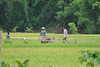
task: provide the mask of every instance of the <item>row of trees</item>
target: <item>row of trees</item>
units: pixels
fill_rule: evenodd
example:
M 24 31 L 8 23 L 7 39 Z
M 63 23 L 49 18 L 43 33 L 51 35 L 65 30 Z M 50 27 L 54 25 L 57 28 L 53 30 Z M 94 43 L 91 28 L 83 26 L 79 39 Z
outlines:
M 0 0 L 0 28 L 2 28 L 6 30 L 7 31 L 12 31 L 16 26 L 18 27 L 18 31 L 22 32 L 26 30 L 26 27 L 32 27 L 34 31 L 35 30 L 39 30 L 43 25 L 45 27 L 52 32 L 60 32 L 62 28 L 62 26 L 66 26 L 68 30 L 69 28 L 68 23 L 73 22 L 75 23 L 78 29 L 78 32 L 85 33 L 100 33 L 100 2 L 99 0 Z

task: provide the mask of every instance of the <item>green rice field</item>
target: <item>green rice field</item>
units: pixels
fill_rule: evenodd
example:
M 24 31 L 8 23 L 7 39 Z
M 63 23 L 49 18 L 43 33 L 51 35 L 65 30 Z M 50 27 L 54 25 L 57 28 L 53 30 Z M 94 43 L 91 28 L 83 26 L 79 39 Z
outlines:
M 54 43 L 41 44 L 39 40 L 39 35 L 41 34 L 37 33 L 10 33 L 10 37 L 13 38 L 8 41 L 6 38 L 6 33 L 3 33 L 2 36 L 3 36 L 2 45 L 2 62 L 3 60 L 7 63 L 10 64 L 11 67 L 18 67 L 16 62 L 14 61 L 18 60 L 22 62 L 26 60 L 27 59 L 29 59 L 30 60 L 29 65 L 29 67 L 86 67 L 86 63 L 81 64 L 78 62 L 78 58 L 82 55 L 78 52 L 81 50 L 96 50 L 100 51 L 100 34 L 69 34 L 68 36 L 68 40 L 70 43 L 69 45 L 67 42 L 63 44 L 62 39 L 63 34 L 57 34 L 51 33 L 47 33 L 47 37 L 54 37 L 58 40 L 57 43 L 53 42 Z M 90 42 L 78 42 L 76 45 L 74 42 L 75 38 L 76 39 L 79 41 L 92 41 Z M 96 64 L 95 67 L 100 67 L 100 65 Z M 21 40 L 24 38 L 26 38 L 25 40 Z M 96 41 L 98 42 L 95 42 Z

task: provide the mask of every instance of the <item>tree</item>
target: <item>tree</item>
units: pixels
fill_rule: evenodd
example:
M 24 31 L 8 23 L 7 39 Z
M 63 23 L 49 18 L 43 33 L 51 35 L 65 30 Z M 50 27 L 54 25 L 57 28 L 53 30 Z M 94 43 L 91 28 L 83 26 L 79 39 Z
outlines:
M 67 3 L 64 7 L 63 5 L 63 9 L 59 9 L 59 5 L 58 7 L 59 11 L 57 13 L 56 19 L 61 20 L 59 21 L 63 21 L 64 20 L 63 25 L 65 22 L 65 26 L 66 25 L 71 22 L 73 22 L 80 27 L 79 28 L 79 29 L 84 31 L 88 33 L 100 33 L 99 31 L 100 25 L 98 21 L 99 21 L 100 11 L 99 13 L 100 8 L 100 4 L 99 0 L 91 0 L 93 1 L 87 0 L 69 0 L 71 1 L 67 0 L 60 0 L 60 3 L 58 1 L 58 4 L 65 3 Z M 64 19 L 67 19 L 66 22 Z M 62 8 L 61 5 L 60 8 Z
M 78 33 L 77 32 L 77 28 L 75 24 L 73 23 L 75 22 L 70 22 L 72 23 L 68 23 L 69 28 L 70 26 L 69 30 L 74 34 Z
M 54 17 L 56 14 L 56 6 L 53 5 L 56 5 L 57 0 L 29 0 L 28 3 L 28 16 L 29 14 L 28 18 L 29 16 L 29 21 L 31 24 L 34 30 L 35 29 L 39 29 L 43 26 L 45 26 L 45 27 L 52 22 L 54 23 L 55 22 L 55 18 Z
M 78 18 L 78 23 L 79 27 L 85 29 L 86 32 L 91 33 L 100 33 L 98 29 L 99 29 L 98 25 L 99 25 L 97 21 L 98 21 L 100 14 L 99 9 L 100 11 L 100 7 L 99 2 L 100 4 L 99 0 L 91 0 L 93 1 L 87 0 L 83 0 L 77 1 L 79 0 L 74 0 L 73 3 L 73 5 L 77 7 L 79 10 L 78 10 L 74 13 Z M 100 22 L 99 21 L 99 23 L 100 23 Z
M 28 21 L 26 13 L 27 14 L 25 11 L 27 11 L 25 9 L 26 5 L 25 7 L 25 2 L 26 0 L 23 1 L 19 0 L 1 0 L 0 3 L 1 7 L 2 6 L 1 10 L 2 8 L 1 13 L 0 15 L 1 15 L 3 16 L 0 16 L 1 19 L 2 26 L 5 30 L 9 31 L 13 30 L 11 29 L 14 28 L 14 27 L 19 25 L 22 26 L 20 27 L 24 29 L 23 30 L 25 29 L 23 27 L 25 27 L 24 24 L 25 26 Z M 23 20 L 23 24 L 22 22 Z M 27 23 L 27 25 L 28 25 L 28 24 Z
M 56 30 L 58 31 L 63 26 L 68 26 L 68 23 L 73 22 L 74 22 L 79 29 L 77 29 L 81 32 L 82 31 L 84 33 L 100 33 L 100 2 L 99 0 L 0 0 L 0 28 L 2 28 L 6 30 L 6 31 L 10 31 L 16 26 L 20 27 L 19 28 L 18 30 L 22 32 L 26 30 L 24 29 L 27 27 L 33 27 L 33 29 L 38 30 L 43 26 L 44 26 L 47 28 L 53 27 L 52 28 L 56 26 L 56 28 L 60 28 Z

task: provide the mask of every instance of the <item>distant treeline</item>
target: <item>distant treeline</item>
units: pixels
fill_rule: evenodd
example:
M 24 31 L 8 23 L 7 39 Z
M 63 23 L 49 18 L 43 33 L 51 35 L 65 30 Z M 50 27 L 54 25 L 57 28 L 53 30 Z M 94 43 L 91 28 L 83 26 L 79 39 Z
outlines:
M 33 29 L 33 31 L 39 30 L 42 26 L 47 27 L 45 28 L 49 30 L 47 31 L 56 32 L 61 32 L 62 26 L 66 26 L 69 30 L 68 23 L 74 22 L 76 24 L 79 33 L 100 33 L 100 0 L 0 0 L 0 28 L 1 28 L 7 31 L 12 31 L 17 25 L 18 29 L 17 31 L 22 32 L 24 32 L 27 26 L 28 27 L 32 27 Z

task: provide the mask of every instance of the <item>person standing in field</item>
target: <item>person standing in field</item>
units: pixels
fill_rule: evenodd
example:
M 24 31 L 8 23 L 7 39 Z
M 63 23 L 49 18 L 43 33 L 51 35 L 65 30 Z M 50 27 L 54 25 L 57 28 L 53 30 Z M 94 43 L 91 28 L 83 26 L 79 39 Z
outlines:
M 40 34 L 40 36 L 45 37 L 46 37 L 46 32 L 44 27 L 41 28 L 42 30 Z M 42 40 L 41 43 L 46 43 L 46 41 L 43 42 Z
M 63 43 L 65 43 L 65 41 L 69 43 L 68 39 L 67 41 L 68 36 L 67 33 L 68 35 L 66 27 L 63 27 L 63 35 L 64 33 L 63 39 Z
M 7 39 L 10 39 L 9 31 L 6 36 Z

